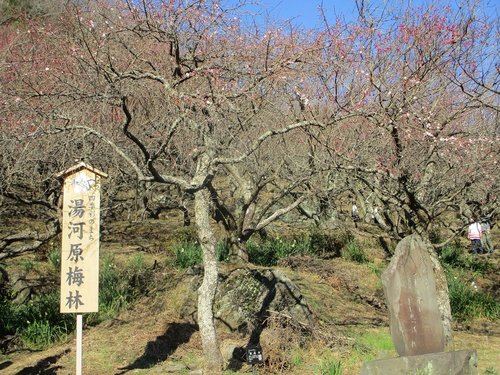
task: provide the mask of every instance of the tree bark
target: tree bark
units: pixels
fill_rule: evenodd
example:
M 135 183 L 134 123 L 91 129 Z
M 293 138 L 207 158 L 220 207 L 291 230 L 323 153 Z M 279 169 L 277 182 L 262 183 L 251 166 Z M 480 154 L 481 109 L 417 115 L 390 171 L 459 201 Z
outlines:
M 204 273 L 203 280 L 198 292 L 198 322 L 205 360 L 205 373 L 210 374 L 216 374 L 221 373 L 223 366 L 223 361 L 216 333 L 213 312 L 213 308 L 217 286 L 218 270 L 216 254 L 216 241 L 214 233 L 210 225 L 210 194 L 205 188 L 195 193 L 195 211 L 197 231 L 203 255 Z

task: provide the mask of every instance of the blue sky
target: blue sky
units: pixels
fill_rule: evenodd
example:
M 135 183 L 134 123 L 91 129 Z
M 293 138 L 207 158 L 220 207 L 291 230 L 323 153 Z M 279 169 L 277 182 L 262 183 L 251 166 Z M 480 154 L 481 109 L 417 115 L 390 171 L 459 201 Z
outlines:
M 279 19 L 293 19 L 296 24 L 306 27 L 311 27 L 318 26 L 320 22 L 319 9 L 320 4 L 323 3 L 323 6 L 329 18 L 336 14 L 341 16 L 345 16 L 347 20 L 352 19 L 355 14 L 355 0 L 325 0 L 322 2 L 319 0 L 261 0 L 260 2 L 270 15 Z
M 255 13 L 259 18 L 264 19 L 268 16 L 281 20 L 292 19 L 294 24 L 309 28 L 320 25 L 320 18 L 319 7 L 322 2 L 324 7 L 327 12 L 328 17 L 332 19 L 335 14 L 345 16 L 346 20 L 351 20 L 355 14 L 355 0 L 262 0 L 257 0 L 260 5 L 247 5 L 245 9 L 248 9 L 250 13 Z M 228 0 L 229 4 L 233 0 Z
M 294 24 L 308 28 L 320 26 L 321 22 L 318 9 L 320 4 L 323 4 L 327 17 L 330 22 L 334 21 L 336 16 L 343 18 L 347 21 L 353 21 L 357 15 L 355 0 L 249 0 L 260 5 L 247 5 L 245 9 L 256 16 L 264 22 L 267 14 L 277 20 L 293 19 Z M 410 4 L 415 7 L 430 3 L 450 4 L 453 8 L 458 6 L 461 0 L 389 0 L 364 0 L 365 4 L 370 4 L 370 7 L 381 9 L 385 7 L 391 8 L 400 7 L 404 4 Z M 491 17 L 498 17 L 500 8 L 500 0 L 480 0 L 480 8 Z M 226 0 L 226 3 L 237 3 L 237 0 Z

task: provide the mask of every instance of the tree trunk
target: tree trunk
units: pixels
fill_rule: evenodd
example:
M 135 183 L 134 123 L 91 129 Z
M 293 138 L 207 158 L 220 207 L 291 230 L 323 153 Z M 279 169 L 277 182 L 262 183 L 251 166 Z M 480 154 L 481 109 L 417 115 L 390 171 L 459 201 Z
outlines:
M 198 291 L 198 322 L 205 360 L 205 374 L 216 374 L 221 373 L 223 366 L 223 361 L 217 338 L 214 321 L 213 309 L 217 285 L 218 271 L 216 255 L 216 241 L 214 233 L 210 225 L 210 214 L 209 210 L 210 196 L 207 190 L 203 189 L 195 193 L 195 211 L 197 231 L 203 254 L 204 274 L 202 283 Z

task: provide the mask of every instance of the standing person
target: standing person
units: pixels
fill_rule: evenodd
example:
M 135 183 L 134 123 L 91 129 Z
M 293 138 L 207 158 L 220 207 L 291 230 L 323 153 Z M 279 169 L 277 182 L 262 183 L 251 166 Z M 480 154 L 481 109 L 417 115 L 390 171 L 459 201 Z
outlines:
M 475 219 L 471 219 L 470 222 L 471 222 L 468 228 L 468 237 L 471 241 L 471 246 L 472 252 L 476 255 L 483 252 L 483 249 L 481 243 L 481 237 L 482 231 L 480 223 Z
M 486 216 L 481 219 L 481 228 L 482 232 L 481 241 L 483 249 L 488 253 L 492 253 L 493 251 L 493 247 L 491 239 L 490 234 L 491 225 L 489 220 Z

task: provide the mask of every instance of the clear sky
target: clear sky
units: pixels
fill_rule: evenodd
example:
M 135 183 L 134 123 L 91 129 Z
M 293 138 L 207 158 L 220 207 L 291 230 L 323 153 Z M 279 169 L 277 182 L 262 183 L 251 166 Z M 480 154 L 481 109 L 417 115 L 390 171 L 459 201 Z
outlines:
M 319 8 L 322 3 L 329 20 L 334 19 L 336 14 L 348 20 L 352 20 L 356 13 L 356 6 L 354 0 L 257 0 L 258 5 L 247 5 L 245 8 L 251 13 L 257 16 L 257 18 L 264 20 L 268 15 L 273 19 L 283 20 L 292 19 L 294 24 L 309 28 L 321 25 Z M 237 1 L 229 0 L 228 3 Z
M 320 13 L 319 8 L 322 3 L 328 18 L 333 18 L 332 16 L 338 15 L 345 18 L 350 21 L 356 14 L 356 8 L 354 0 L 279 0 L 260 0 L 261 5 L 273 18 L 284 19 L 293 19 L 294 23 L 306 27 L 312 27 L 320 25 Z
M 357 17 L 356 0 L 249 0 L 257 5 L 248 5 L 244 8 L 254 15 L 264 23 L 266 16 L 279 20 L 292 19 L 294 24 L 308 28 L 319 26 L 321 25 L 319 6 L 322 4 L 326 14 L 328 21 L 333 22 L 337 16 L 351 22 Z M 364 0 L 365 5 L 373 9 L 391 8 L 400 7 L 404 4 L 410 4 L 416 7 L 431 3 L 450 4 L 452 8 L 458 7 L 461 0 Z M 498 17 L 500 9 L 500 0 L 480 0 L 480 8 L 491 17 Z M 237 3 L 239 0 L 225 0 L 226 4 Z

